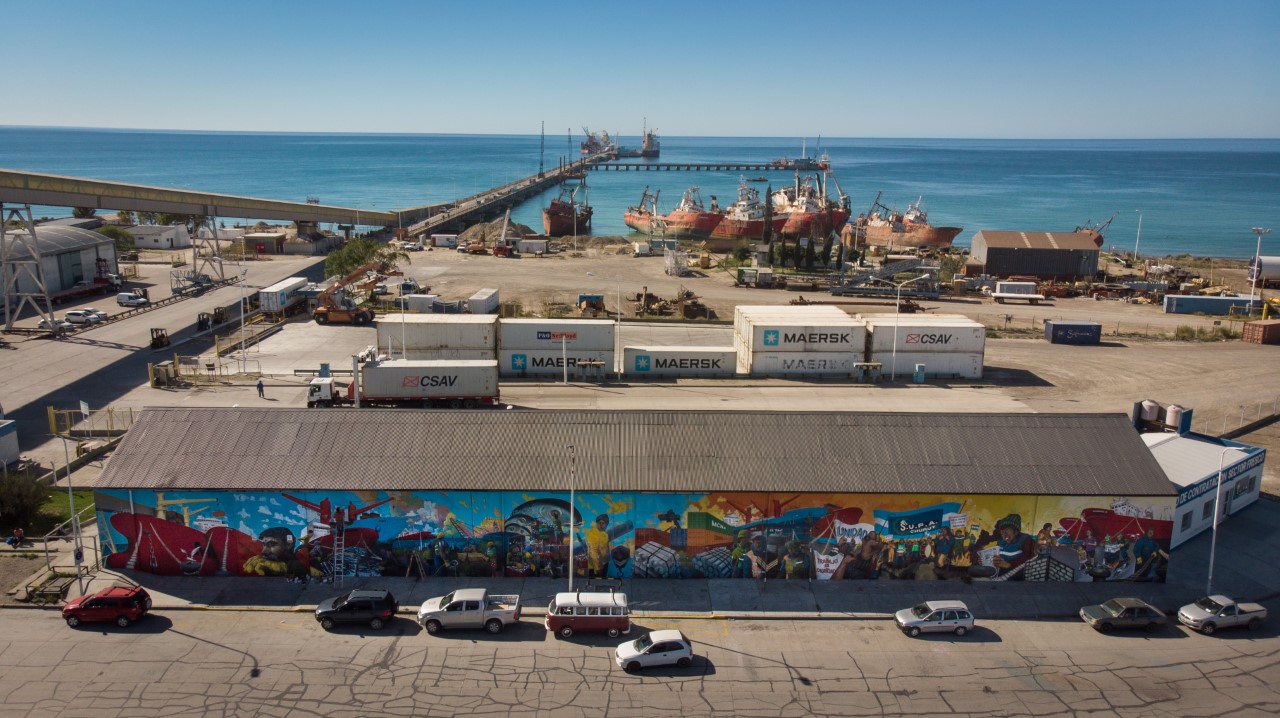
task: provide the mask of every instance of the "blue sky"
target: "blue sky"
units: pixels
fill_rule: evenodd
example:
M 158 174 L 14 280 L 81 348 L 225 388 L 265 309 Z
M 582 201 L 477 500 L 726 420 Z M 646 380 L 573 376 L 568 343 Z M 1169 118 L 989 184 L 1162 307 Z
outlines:
M 1280 0 L 1006 2 L 705 1 L 579 2 L 128 2 L 6 2 L 4 52 L 8 89 L 0 124 L 214 130 L 537 134 L 541 120 L 552 135 L 585 125 L 635 135 L 645 117 L 665 135 L 1000 138 L 1251 138 L 1280 136 Z

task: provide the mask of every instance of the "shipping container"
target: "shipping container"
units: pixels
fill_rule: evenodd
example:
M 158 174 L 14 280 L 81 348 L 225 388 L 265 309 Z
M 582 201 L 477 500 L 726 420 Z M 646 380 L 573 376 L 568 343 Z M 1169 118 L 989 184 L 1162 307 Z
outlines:
M 497 352 L 493 350 L 441 349 L 428 350 L 410 349 L 403 352 L 397 351 L 388 352 L 392 356 L 413 360 L 474 360 L 497 361 Z M 386 352 L 388 348 L 384 346 L 379 349 Z
M 493 361 L 424 361 L 391 360 L 365 363 L 361 370 L 361 401 L 399 403 L 418 400 L 451 401 L 469 401 L 477 403 L 492 403 L 498 399 L 498 380 L 497 363 Z
M 431 313 L 438 296 L 433 294 L 407 294 L 400 297 L 396 297 L 392 302 L 392 306 L 397 309 L 414 313 Z
M 623 348 L 622 372 L 630 377 L 642 378 L 648 376 L 733 377 L 737 367 L 735 348 L 731 347 L 632 346 Z
M 261 311 L 269 313 L 279 313 L 285 311 L 303 299 L 299 292 L 309 284 L 305 277 L 290 277 L 258 291 L 259 304 Z
M 900 315 L 896 319 L 891 316 L 867 320 L 868 339 L 867 344 L 867 354 L 893 351 L 896 339 L 898 352 L 976 353 L 981 354 L 985 347 L 986 327 L 979 322 L 965 319 L 944 318 L 940 320 L 928 315 Z
M 771 377 L 851 378 L 854 370 L 854 364 L 861 361 L 861 356 L 850 352 L 738 352 L 738 373 L 761 377 Z
M 510 319 L 503 319 L 498 326 L 498 344 L 500 349 L 553 349 L 560 350 L 562 343 L 570 350 L 587 351 L 613 351 L 615 347 L 615 322 L 605 320 Z
M 752 351 L 785 352 L 826 352 L 839 351 L 862 352 L 866 339 L 866 324 L 862 321 L 846 315 L 841 319 L 798 316 L 791 317 L 781 316 L 744 318 L 734 326 L 738 349 L 748 348 Z
M 1280 320 L 1265 320 L 1245 323 L 1243 330 L 1243 341 L 1250 343 L 1263 344 L 1280 344 Z
M 433 234 L 431 237 L 431 243 L 433 247 L 452 248 L 456 248 L 458 241 L 458 235 L 450 234 Z
M 505 349 L 498 352 L 498 361 L 501 374 L 507 376 L 562 375 L 567 364 L 570 377 L 580 376 L 583 362 L 600 362 L 599 372 L 610 375 L 616 371 L 614 351 L 582 350 L 570 348 L 563 353 L 557 349 Z
M 494 315 L 473 315 L 409 314 L 396 313 L 383 316 L 377 324 L 377 345 L 381 350 L 389 346 L 413 350 L 461 349 L 495 351 L 498 318 Z
M 467 305 L 468 309 L 471 314 L 493 314 L 497 312 L 500 303 L 499 290 L 495 288 L 485 288 L 478 291 L 467 300 Z
M 737 535 L 737 530 L 722 520 L 707 512 L 688 511 L 686 517 L 686 527 L 690 529 L 704 530 L 732 536 Z
M 1246 297 L 1229 297 L 1186 295 L 1165 295 L 1163 305 L 1164 313 L 1187 314 L 1206 314 L 1216 316 L 1227 316 L 1234 310 L 1248 310 L 1252 307 L 1256 307 L 1260 302 Z
M 542 239 L 522 239 L 517 241 L 517 252 L 521 254 L 546 254 L 548 251 L 548 240 Z
M 1045 325 L 1045 339 L 1051 343 L 1060 344 L 1085 345 L 1098 345 L 1101 340 L 1102 328 L 1101 323 L 1086 321 L 1046 320 Z
M 869 354 L 869 362 L 877 362 L 882 365 L 881 376 L 889 378 L 895 373 L 898 378 L 912 375 L 917 364 L 925 365 L 925 376 L 931 378 L 960 379 L 982 379 L 984 358 L 982 353 L 920 352 L 908 352 L 898 351 L 895 358 L 893 351 L 886 351 Z

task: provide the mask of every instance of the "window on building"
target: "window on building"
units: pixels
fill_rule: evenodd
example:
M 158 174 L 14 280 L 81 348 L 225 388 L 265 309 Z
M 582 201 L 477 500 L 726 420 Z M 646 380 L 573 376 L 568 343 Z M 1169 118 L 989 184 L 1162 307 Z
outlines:
M 1207 520 L 1212 518 L 1215 508 L 1215 499 L 1211 499 L 1204 504 L 1202 512 L 1202 520 Z
M 1193 518 L 1193 512 L 1189 511 L 1183 514 L 1181 520 L 1181 529 L 1183 532 L 1190 530 Z

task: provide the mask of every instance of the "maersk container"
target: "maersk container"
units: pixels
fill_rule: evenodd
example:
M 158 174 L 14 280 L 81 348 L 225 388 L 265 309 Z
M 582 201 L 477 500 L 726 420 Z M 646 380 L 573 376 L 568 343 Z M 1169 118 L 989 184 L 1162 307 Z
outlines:
M 622 373 L 630 377 L 733 377 L 737 368 L 737 353 L 733 347 L 646 346 L 628 346 L 623 349 Z
M 542 350 L 560 349 L 562 344 L 571 351 L 613 351 L 615 347 L 615 323 L 607 320 L 506 319 L 502 319 L 498 327 L 498 345 L 501 350 L 537 349 Z
M 566 364 L 571 378 L 578 376 L 584 362 L 600 362 L 599 371 L 605 374 L 612 374 L 616 371 L 614 351 L 582 350 L 569 348 L 565 351 L 545 349 L 505 349 L 498 352 L 498 362 L 500 373 L 505 376 L 563 375 Z
M 739 348 L 748 347 L 753 351 L 782 352 L 807 352 L 854 351 L 861 353 L 865 344 L 866 326 L 862 321 L 846 315 L 843 319 L 836 319 L 800 317 L 761 317 L 745 319 L 735 327 Z
M 1060 344 L 1083 345 L 1099 345 L 1101 340 L 1102 328 L 1101 323 L 1086 321 L 1049 320 L 1045 321 L 1045 339 L 1051 343 Z
M 496 351 L 497 319 L 496 315 L 479 315 L 407 314 L 395 313 L 383 316 L 377 323 L 377 346 L 384 352 L 387 346 L 412 350 L 430 350 L 455 349 Z
M 500 303 L 499 290 L 495 288 L 486 288 L 478 291 L 467 300 L 467 304 L 469 312 L 474 315 L 493 314 L 497 312 Z
M 911 376 L 917 365 L 924 365 L 924 375 L 929 378 L 962 379 L 981 379 L 983 372 L 983 364 L 984 358 L 982 353 L 940 352 L 908 352 L 898 351 L 895 357 L 892 351 L 870 353 L 868 361 L 881 363 L 881 376 L 888 379 L 894 372 L 899 379 Z
M 290 277 L 258 291 L 259 304 L 261 311 L 269 313 L 281 313 L 303 299 L 299 292 L 309 284 L 305 277 Z
M 840 308 L 832 305 L 740 305 L 735 307 L 734 324 L 736 328 L 744 322 L 766 317 L 794 317 L 799 316 L 812 318 L 816 320 L 842 320 L 850 316 Z
M 939 321 L 929 316 L 899 316 L 896 321 L 897 351 L 913 353 L 935 352 L 940 353 L 980 354 L 984 351 L 986 327 L 977 321 L 948 319 Z M 867 345 L 868 354 L 893 351 L 895 344 L 895 319 L 891 317 L 867 319 L 868 340 Z
M 753 352 L 749 354 L 738 353 L 738 372 L 759 377 L 851 378 L 854 370 L 854 364 L 861 361 L 861 356 L 848 352 Z
M 465 360 L 437 361 L 390 360 L 378 362 L 367 362 L 362 366 L 360 392 L 362 401 L 373 403 L 394 403 L 422 400 L 494 403 L 498 398 L 498 374 L 496 361 Z

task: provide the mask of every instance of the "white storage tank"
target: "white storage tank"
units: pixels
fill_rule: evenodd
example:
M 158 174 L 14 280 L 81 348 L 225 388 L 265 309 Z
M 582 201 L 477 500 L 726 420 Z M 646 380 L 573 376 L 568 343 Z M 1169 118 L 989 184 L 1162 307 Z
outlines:
M 510 319 L 504 319 L 499 323 L 498 330 L 499 334 L 498 343 L 500 350 L 517 349 L 560 350 L 562 345 L 569 350 L 580 351 L 613 351 L 615 347 L 615 323 L 607 320 Z
M 600 372 L 611 374 L 616 371 L 614 351 L 588 350 L 569 348 L 564 351 L 547 349 L 504 349 L 498 352 L 498 362 L 499 372 L 505 376 L 526 376 L 549 375 L 562 376 L 567 365 L 571 379 L 577 374 L 584 362 L 600 362 Z
M 872 318 L 867 320 L 868 339 L 867 344 L 868 355 L 893 351 L 895 342 L 895 325 L 898 353 L 947 352 L 980 354 L 984 351 L 986 330 L 985 326 L 973 320 L 944 318 L 940 320 L 927 315 L 907 315 L 898 317 Z
M 471 314 L 492 314 L 497 312 L 500 303 L 499 290 L 495 288 L 485 288 L 478 291 L 467 300 L 467 305 L 468 309 Z
M 1161 408 L 1158 402 L 1149 399 L 1141 402 L 1141 417 L 1143 421 L 1154 422 L 1159 420 Z
M 869 355 L 869 361 L 881 363 L 881 375 L 887 378 L 896 374 L 897 377 L 910 376 L 917 365 L 924 365 L 924 375 L 929 378 L 981 380 L 983 373 L 984 355 L 980 352 L 975 353 L 951 352 L 906 352 L 899 350 L 895 356 L 892 351 L 874 352 Z
M 733 347 L 673 346 L 628 346 L 623 349 L 622 373 L 630 377 L 734 377 L 737 367 L 737 353 Z
M 496 342 L 498 319 L 496 315 L 454 314 L 408 314 L 395 313 L 382 316 L 377 325 L 378 348 L 384 352 L 388 346 L 410 350 L 430 350 L 455 349 L 496 351 Z

